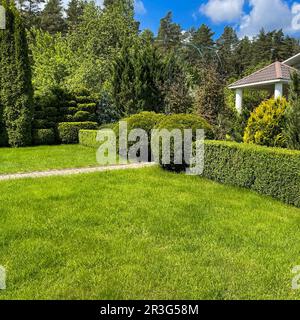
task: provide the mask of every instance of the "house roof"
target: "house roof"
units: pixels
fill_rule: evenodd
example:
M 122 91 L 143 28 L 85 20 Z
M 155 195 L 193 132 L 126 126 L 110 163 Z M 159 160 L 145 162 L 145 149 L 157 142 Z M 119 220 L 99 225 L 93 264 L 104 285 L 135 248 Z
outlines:
M 284 61 L 283 63 L 290 66 L 295 66 L 299 64 L 300 62 L 300 53 L 297 54 L 290 58 Z
M 291 74 L 294 72 L 298 72 L 298 70 L 292 67 L 281 62 L 276 62 L 246 77 L 242 79 L 235 82 L 228 87 L 234 89 L 245 87 L 251 87 L 270 84 L 278 82 L 289 82 L 291 78 Z

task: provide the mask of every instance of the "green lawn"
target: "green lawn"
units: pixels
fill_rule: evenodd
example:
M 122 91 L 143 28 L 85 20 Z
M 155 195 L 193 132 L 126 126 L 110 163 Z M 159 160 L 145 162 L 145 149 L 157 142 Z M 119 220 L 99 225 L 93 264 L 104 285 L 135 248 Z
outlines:
M 45 146 L 22 148 L 15 149 L 13 148 L 0 148 L 0 174 L 9 173 L 14 173 L 36 171 L 40 171 L 52 169 L 57 169 L 72 168 L 93 166 L 97 165 L 96 158 L 96 152 L 94 149 L 85 147 L 80 145 L 60 145 L 58 146 Z
M 201 178 L 169 173 L 156 168 L 122 171 L 63 177 L 54 177 L 32 180 L 0 182 L 0 209 L 1 222 L 0 229 L 0 264 L 8 269 L 7 291 L 0 291 L 0 299 L 210 299 L 300 299 L 300 291 L 291 291 L 292 267 L 300 264 L 300 210 L 249 191 L 218 184 Z

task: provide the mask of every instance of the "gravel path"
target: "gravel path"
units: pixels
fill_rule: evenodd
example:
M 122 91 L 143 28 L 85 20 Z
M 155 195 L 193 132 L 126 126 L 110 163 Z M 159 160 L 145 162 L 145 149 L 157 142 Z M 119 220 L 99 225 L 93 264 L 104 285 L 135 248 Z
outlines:
M 138 163 L 136 164 L 117 165 L 109 166 L 93 167 L 85 168 L 67 169 L 57 170 L 41 171 L 24 173 L 8 174 L 4 174 L 0 175 L 0 181 L 19 179 L 30 178 L 36 178 L 54 176 L 62 176 L 80 174 L 97 172 L 101 172 L 118 170 L 137 169 L 156 165 L 156 163 Z

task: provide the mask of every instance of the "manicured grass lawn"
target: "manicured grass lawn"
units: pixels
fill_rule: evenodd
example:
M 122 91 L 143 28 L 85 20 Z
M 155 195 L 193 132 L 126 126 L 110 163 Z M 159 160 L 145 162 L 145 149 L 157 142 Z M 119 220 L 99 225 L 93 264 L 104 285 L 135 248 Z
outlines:
M 6 291 L 0 291 L 0 299 L 176 299 L 300 299 L 300 291 L 291 290 L 292 267 L 300 264 L 300 210 L 249 191 L 218 184 L 201 178 L 167 173 L 155 167 L 146 169 L 63 177 L 55 177 L 31 180 L 0 182 L 0 209 L 0 265 L 4 265 L 8 271 Z
M 97 166 L 96 157 L 96 152 L 94 149 L 85 147 L 80 145 L 61 145 L 59 146 L 45 146 L 22 148 L 15 149 L 13 148 L 0 148 L 0 174 L 36 171 L 40 171 L 52 169 L 57 169 L 72 168 L 93 166 Z

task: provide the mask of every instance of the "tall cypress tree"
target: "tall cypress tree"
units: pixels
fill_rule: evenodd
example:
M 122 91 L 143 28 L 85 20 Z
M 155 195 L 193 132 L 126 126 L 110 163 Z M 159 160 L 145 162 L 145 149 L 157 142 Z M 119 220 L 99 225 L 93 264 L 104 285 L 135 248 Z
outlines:
M 1 0 L 2 4 L 6 10 L 6 30 L 0 30 L 0 103 L 2 107 L 2 137 L 7 138 L 6 142 L 11 146 L 16 147 L 25 146 L 31 143 L 32 100 L 33 92 L 31 80 L 31 73 L 28 55 L 28 48 L 25 29 L 22 19 L 12 0 Z

